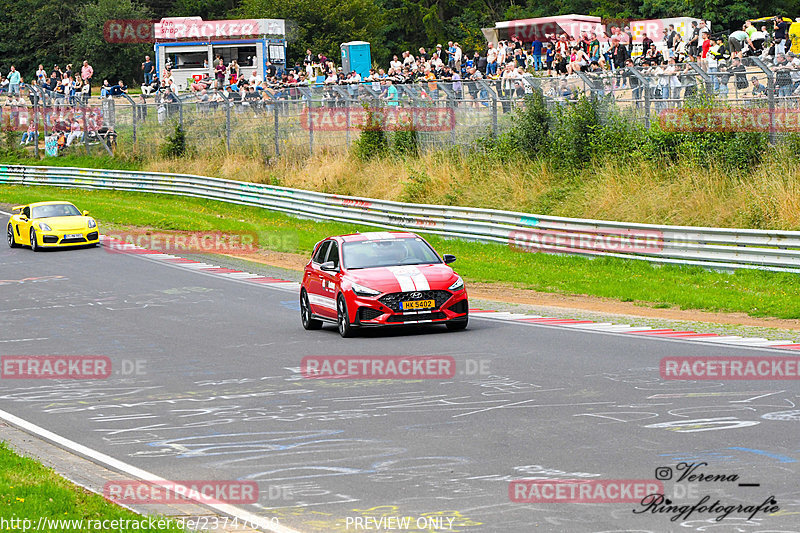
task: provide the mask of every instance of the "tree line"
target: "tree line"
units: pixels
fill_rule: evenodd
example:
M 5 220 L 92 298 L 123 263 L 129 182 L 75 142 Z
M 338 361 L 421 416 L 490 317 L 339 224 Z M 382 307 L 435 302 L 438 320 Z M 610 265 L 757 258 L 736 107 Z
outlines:
M 493 26 L 496 21 L 575 13 L 598 16 L 608 19 L 637 19 L 691 16 L 711 20 L 714 31 L 734 29 L 747 19 L 779 14 L 791 17 L 800 16 L 800 0 L 730 0 L 723 3 L 716 0 L 555 0 L 551 2 L 528 0 L 68 0 L 0 0 L 0 72 L 6 74 L 13 63 L 28 82 L 40 63 L 49 72 L 56 63 L 62 68 L 68 63 L 78 66 L 85 58 L 94 66 L 96 81 L 122 79 L 128 83 L 142 81 L 141 63 L 145 54 L 152 54 L 152 44 L 110 44 L 103 39 L 103 24 L 109 19 L 159 19 L 165 16 L 200 16 L 206 20 L 233 18 L 275 18 L 288 19 L 289 61 L 301 60 L 307 48 L 338 61 L 340 42 L 363 40 L 371 43 L 373 60 L 380 65 L 386 66 L 392 55 L 409 49 L 413 54 L 421 45 L 427 49 L 438 43 L 445 45 L 449 40 L 458 41 L 466 52 L 486 49 L 481 28 Z

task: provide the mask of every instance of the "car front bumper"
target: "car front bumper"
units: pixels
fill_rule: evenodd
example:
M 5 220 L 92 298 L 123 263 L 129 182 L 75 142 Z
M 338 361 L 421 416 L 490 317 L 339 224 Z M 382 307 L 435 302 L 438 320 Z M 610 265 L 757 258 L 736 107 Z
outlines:
M 38 247 L 60 247 L 79 246 L 95 244 L 99 243 L 99 232 L 97 228 L 89 228 L 84 230 L 73 230 L 65 231 L 57 230 L 49 231 L 37 230 Z M 66 235 L 81 235 L 77 237 L 66 238 Z

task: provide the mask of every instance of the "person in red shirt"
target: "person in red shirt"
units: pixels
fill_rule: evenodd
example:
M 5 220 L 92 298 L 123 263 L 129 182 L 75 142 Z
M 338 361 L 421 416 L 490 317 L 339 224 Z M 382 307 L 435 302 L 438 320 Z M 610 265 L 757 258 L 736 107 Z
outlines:
M 710 47 L 712 46 L 712 42 L 709 37 L 708 33 L 702 33 L 704 39 L 702 45 L 701 60 L 705 61 L 709 52 Z

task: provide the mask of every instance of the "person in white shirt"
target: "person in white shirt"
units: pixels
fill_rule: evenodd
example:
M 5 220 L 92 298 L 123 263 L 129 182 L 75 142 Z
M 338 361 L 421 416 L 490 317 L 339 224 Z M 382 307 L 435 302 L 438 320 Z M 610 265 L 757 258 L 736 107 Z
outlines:
M 403 64 L 403 63 L 399 60 L 397 55 L 394 55 L 392 60 L 390 63 L 390 68 L 395 70 L 396 71 L 402 70 Z
M 260 85 L 263 81 L 257 71 L 258 70 L 254 70 L 251 74 L 248 80 L 249 85 L 254 86 Z
M 454 60 L 454 67 L 455 71 L 460 73 L 462 64 L 463 52 L 458 42 L 454 44 L 455 49 Z
M 494 46 L 493 43 L 489 42 L 487 52 L 487 61 L 486 76 L 494 76 L 497 72 L 497 61 L 498 55 L 497 50 Z

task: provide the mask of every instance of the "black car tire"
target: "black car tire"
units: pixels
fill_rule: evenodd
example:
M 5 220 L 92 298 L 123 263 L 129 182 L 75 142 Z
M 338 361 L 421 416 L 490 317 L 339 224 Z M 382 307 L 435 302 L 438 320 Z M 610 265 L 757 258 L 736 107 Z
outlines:
M 19 247 L 19 245 L 15 240 L 14 231 L 13 227 L 11 223 L 9 223 L 7 229 L 7 239 L 8 245 L 10 248 L 14 248 Z
M 466 329 L 468 325 L 468 314 L 466 317 L 451 320 L 446 322 L 446 326 L 449 331 L 460 331 Z
M 309 330 L 316 330 L 320 329 L 322 325 L 322 321 L 312 318 L 312 314 L 311 312 L 307 294 L 305 290 L 301 291 L 300 299 L 301 321 L 304 329 Z

